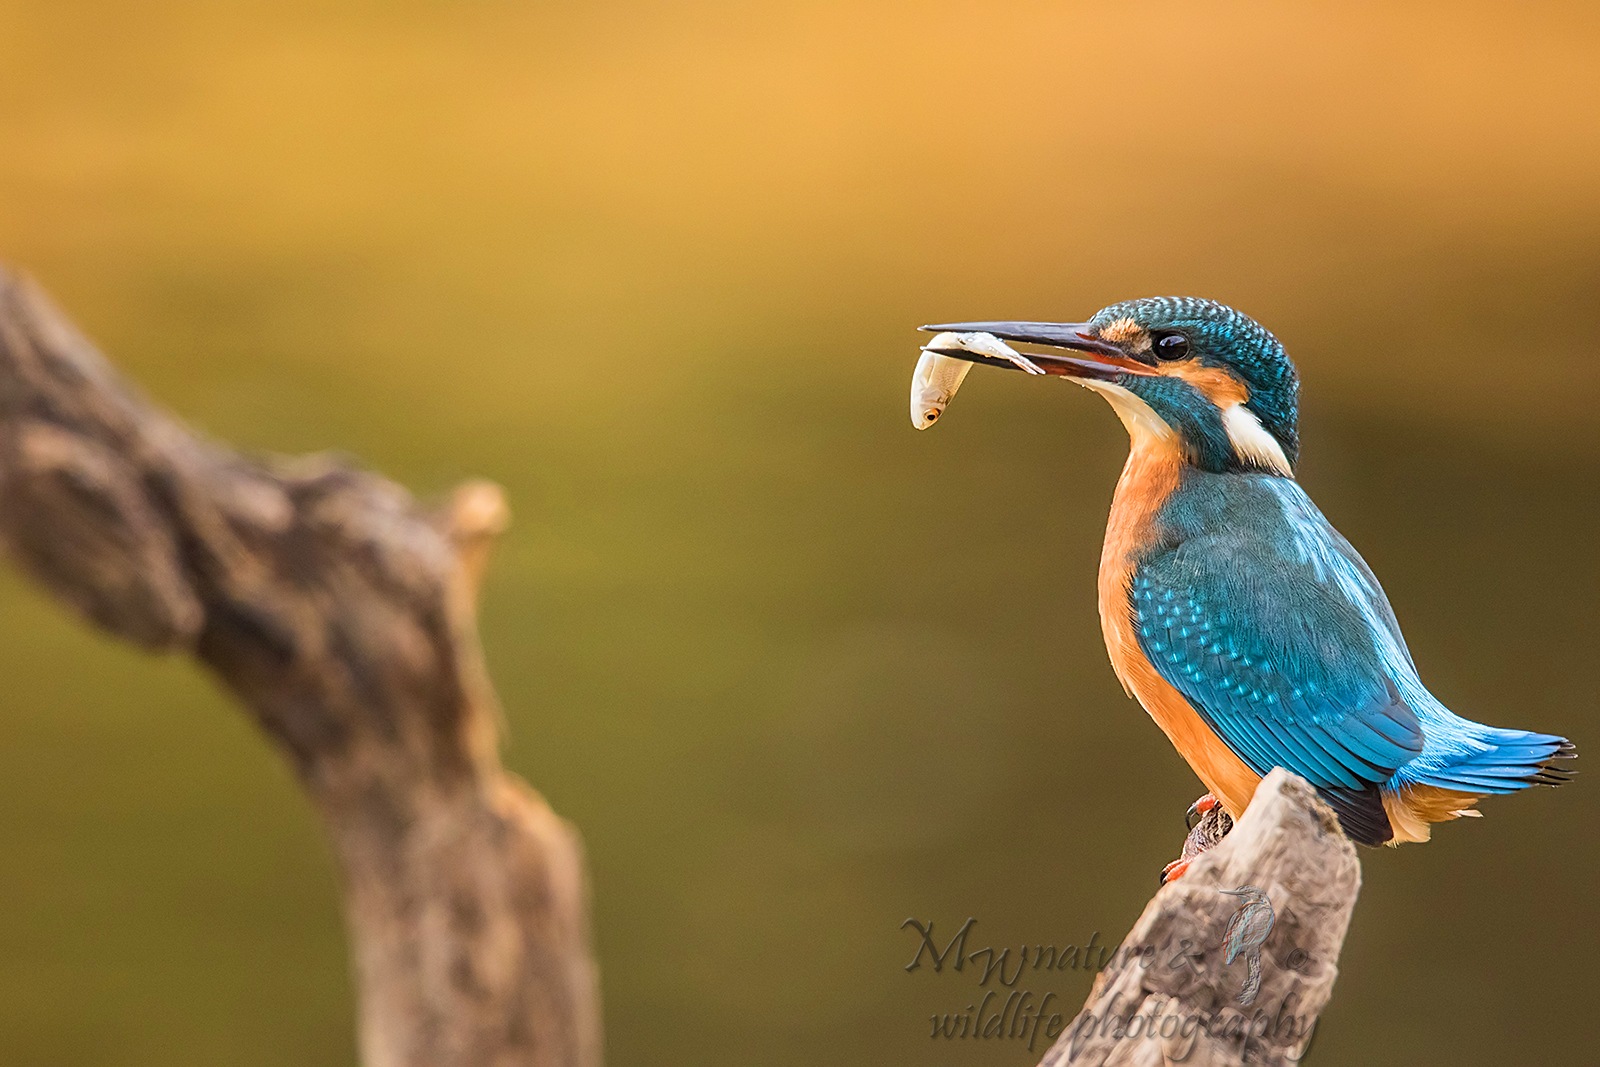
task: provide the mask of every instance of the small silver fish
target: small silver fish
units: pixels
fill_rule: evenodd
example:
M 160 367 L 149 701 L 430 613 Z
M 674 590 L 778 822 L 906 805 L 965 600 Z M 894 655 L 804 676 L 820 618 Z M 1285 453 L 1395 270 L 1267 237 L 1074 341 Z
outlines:
M 937 350 L 963 350 L 1010 361 L 1028 373 L 1041 374 L 1045 372 L 992 334 L 978 332 L 966 333 L 939 333 L 924 347 L 912 377 L 910 400 L 911 421 L 917 429 L 927 429 L 941 416 L 973 365 L 970 361 L 940 354 Z
M 940 417 L 973 365 L 968 361 L 924 351 L 920 356 L 913 375 L 910 396 L 910 414 L 914 427 L 925 430 Z

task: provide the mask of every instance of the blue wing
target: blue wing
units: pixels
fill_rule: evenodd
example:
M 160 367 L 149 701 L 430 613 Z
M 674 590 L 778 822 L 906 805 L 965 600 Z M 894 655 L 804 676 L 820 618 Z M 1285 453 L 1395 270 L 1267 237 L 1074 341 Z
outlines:
M 1231 917 L 1224 938 L 1224 965 L 1231 964 L 1240 952 L 1259 947 L 1269 936 L 1275 917 L 1270 906 L 1247 905 Z
M 1371 600 L 1337 577 L 1348 570 L 1353 550 L 1325 524 L 1298 524 L 1270 493 L 1255 492 L 1225 503 L 1179 513 L 1161 548 L 1145 557 L 1133 570 L 1130 608 L 1141 648 L 1157 670 L 1251 769 L 1263 775 L 1279 765 L 1309 780 L 1332 803 L 1351 837 L 1376 844 L 1392 836 L 1377 788 L 1424 749 L 1423 731 L 1387 668 Z M 1342 556 L 1344 571 L 1327 565 L 1329 554 Z M 1210 521 L 1195 522 L 1198 513 L 1209 513 Z

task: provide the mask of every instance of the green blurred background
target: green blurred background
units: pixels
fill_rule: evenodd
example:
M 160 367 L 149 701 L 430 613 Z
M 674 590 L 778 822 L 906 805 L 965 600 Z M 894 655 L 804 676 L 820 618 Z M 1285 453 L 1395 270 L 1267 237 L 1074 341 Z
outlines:
M 932 1044 L 928 1016 L 973 1002 L 971 977 L 908 973 L 914 915 L 946 932 L 975 915 L 974 945 L 1121 937 L 1147 900 L 1200 785 L 1111 676 L 1094 613 L 1098 542 L 1126 438 L 1105 405 L 1078 390 L 979 368 L 937 429 L 917 435 L 905 410 L 919 322 L 975 318 L 1078 318 L 1122 297 L 1187 292 L 1235 303 L 1279 333 L 1304 371 L 1304 484 L 1385 580 L 1427 681 L 1457 711 L 1495 723 L 1566 733 L 1595 752 L 1596 523 L 1600 520 L 1600 15 L 1592 5 L 1338 4 L 240 2 L 7 2 L 0 6 L 0 257 L 33 273 L 133 378 L 200 429 L 252 449 L 347 451 L 426 495 L 478 474 L 506 485 L 517 517 L 487 581 L 482 628 L 510 724 L 506 758 L 586 834 L 611 1065 L 1032 1064 L 1016 1042 Z M 289 773 L 209 678 L 186 661 L 147 659 L 87 630 L 6 568 L 0 581 L 0 1063 L 34 1065 L 355 1065 L 350 986 L 330 857 Z M 1583 1062 L 1598 1042 L 1597 796 L 1585 780 L 1486 804 L 1482 822 L 1441 826 L 1432 845 L 1364 853 L 1366 884 L 1313 1058 L 1323 1063 Z M 1075 1006 L 1089 985 L 1080 971 L 1034 987 Z

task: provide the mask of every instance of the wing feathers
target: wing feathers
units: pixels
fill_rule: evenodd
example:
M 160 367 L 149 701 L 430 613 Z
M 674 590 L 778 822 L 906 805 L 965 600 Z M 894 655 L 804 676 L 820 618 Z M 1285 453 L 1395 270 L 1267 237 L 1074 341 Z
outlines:
M 1355 591 L 1332 579 L 1324 555 L 1341 550 L 1331 539 L 1314 554 L 1302 548 L 1306 530 L 1289 530 L 1282 510 L 1275 505 L 1266 511 L 1231 510 L 1224 525 L 1170 541 L 1134 566 L 1129 605 L 1134 635 L 1157 672 L 1176 688 L 1219 737 L 1257 774 L 1282 766 L 1307 779 L 1324 794 L 1353 838 L 1375 844 L 1393 837 L 1378 788 L 1423 750 L 1422 726 L 1389 675 L 1371 625 L 1371 607 L 1355 600 Z

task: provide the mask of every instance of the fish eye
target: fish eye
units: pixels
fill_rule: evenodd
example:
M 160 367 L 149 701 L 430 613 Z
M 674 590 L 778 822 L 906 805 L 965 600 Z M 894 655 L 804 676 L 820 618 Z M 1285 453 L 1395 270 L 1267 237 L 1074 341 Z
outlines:
M 1180 332 L 1169 332 L 1156 335 L 1154 343 L 1155 354 L 1162 360 L 1175 360 L 1185 358 L 1189 353 L 1190 344 L 1188 338 Z

